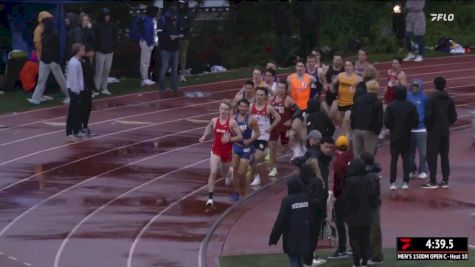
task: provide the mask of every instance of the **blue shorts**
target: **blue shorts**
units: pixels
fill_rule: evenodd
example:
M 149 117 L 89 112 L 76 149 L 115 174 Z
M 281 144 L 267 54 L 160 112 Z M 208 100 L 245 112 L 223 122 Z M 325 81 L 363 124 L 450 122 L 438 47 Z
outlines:
M 252 145 L 247 147 L 236 144 L 233 144 L 232 149 L 233 154 L 238 156 L 242 159 L 245 159 L 250 160 L 251 158 L 251 156 L 254 152 L 254 148 Z

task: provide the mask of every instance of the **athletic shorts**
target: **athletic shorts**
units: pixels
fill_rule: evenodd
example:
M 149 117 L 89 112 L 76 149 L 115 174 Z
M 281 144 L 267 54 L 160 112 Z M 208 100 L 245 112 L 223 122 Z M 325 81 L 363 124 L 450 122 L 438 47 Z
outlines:
M 328 106 L 331 106 L 334 100 L 335 101 L 337 98 L 337 93 L 327 92 L 325 96 L 325 100 Z
M 219 146 L 213 145 L 211 149 L 211 152 L 215 155 L 220 157 L 221 158 L 221 162 L 226 163 L 227 163 L 231 162 L 232 158 L 232 147 L 230 146 Z
M 254 152 L 254 148 L 252 144 L 251 145 L 247 147 L 237 144 L 233 144 L 232 150 L 233 154 L 239 156 L 241 159 L 245 159 L 250 160 L 251 158 L 251 156 Z
M 353 106 L 354 105 L 349 105 L 347 106 L 338 106 L 338 110 L 342 112 L 351 111 Z
M 269 141 L 273 141 L 277 142 L 279 139 L 280 137 L 280 143 L 283 145 L 287 145 L 289 142 L 289 135 L 290 127 L 284 126 L 280 127 L 278 127 L 275 129 L 271 131 Z
M 257 150 L 257 149 L 263 151 L 267 148 L 268 141 L 262 140 L 255 140 L 253 144 L 254 148 Z
M 392 103 L 395 99 L 395 92 L 394 87 L 388 87 L 385 93 L 383 102 L 384 104 L 388 104 Z

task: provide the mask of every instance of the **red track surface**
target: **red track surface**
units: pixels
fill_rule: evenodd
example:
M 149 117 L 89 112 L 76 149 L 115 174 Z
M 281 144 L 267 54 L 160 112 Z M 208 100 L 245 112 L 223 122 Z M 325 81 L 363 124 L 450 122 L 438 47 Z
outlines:
M 208 171 L 209 144 L 197 144 L 205 125 L 187 119 L 206 120 L 216 115 L 218 101 L 223 98 L 230 98 L 243 81 L 230 81 L 186 88 L 186 91 L 203 91 L 210 94 L 204 98 L 183 97 L 170 99 L 159 99 L 156 92 L 95 100 L 91 126 L 99 135 L 93 139 L 73 144 L 64 143 L 65 106 L 0 116 L 0 124 L 11 128 L 0 129 L 0 262 L 1 267 L 20 266 L 70 267 L 89 266 L 117 267 L 122 266 L 198 266 L 198 251 L 203 238 L 220 213 L 232 204 L 228 200 L 228 190 L 220 180 L 216 190 L 217 211 L 206 215 L 203 209 Z M 409 63 L 404 65 L 411 78 L 420 77 L 425 81 L 426 93 L 433 89 L 431 82 L 436 75 L 444 75 L 447 79 L 450 93 L 458 104 L 459 125 L 468 124 L 470 110 L 475 107 L 474 56 L 461 56 L 427 60 L 423 63 Z M 380 70 L 385 70 L 390 66 L 386 63 L 377 65 Z M 292 170 L 287 168 L 282 175 Z

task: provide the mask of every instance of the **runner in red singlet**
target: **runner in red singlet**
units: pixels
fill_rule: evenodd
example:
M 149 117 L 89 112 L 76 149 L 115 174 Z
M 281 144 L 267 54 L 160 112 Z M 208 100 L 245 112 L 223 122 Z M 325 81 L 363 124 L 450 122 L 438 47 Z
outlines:
M 203 143 L 211 132 L 214 132 L 214 142 L 211 148 L 210 163 L 210 173 L 208 181 L 208 187 L 209 197 L 206 203 L 206 207 L 213 207 L 213 196 L 215 180 L 221 165 L 231 163 L 232 157 L 232 143 L 241 141 L 243 138 L 239 127 L 235 120 L 230 117 L 231 102 L 223 100 L 220 104 L 218 117 L 211 119 L 204 132 L 202 137 L 198 141 Z

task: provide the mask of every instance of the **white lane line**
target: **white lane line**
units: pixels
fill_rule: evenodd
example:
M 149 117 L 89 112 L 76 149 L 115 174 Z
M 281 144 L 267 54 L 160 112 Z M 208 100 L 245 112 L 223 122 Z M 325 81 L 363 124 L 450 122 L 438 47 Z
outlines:
M 118 120 L 117 120 L 115 122 L 126 125 L 152 125 L 155 124 L 151 122 L 135 121 Z
M 33 206 L 29 208 L 16 217 L 7 225 L 0 231 L 0 237 L 2 237 L 15 223 L 28 214 L 34 210 L 48 201 L 84 184 L 94 180 L 100 177 L 116 171 L 136 164 L 156 157 L 165 155 L 195 146 L 202 144 L 200 143 L 194 143 L 194 144 L 177 148 L 172 150 L 157 154 L 155 154 L 127 164 L 119 166 L 115 168 L 99 174 L 89 178 L 72 186 L 68 187 L 61 191 L 52 195 L 45 199 L 37 203 Z M 205 127 L 192 128 L 193 129 L 180 132 L 161 137 L 160 139 L 171 136 L 186 132 L 189 132 L 205 128 Z
M 163 101 L 180 99 L 185 97 L 186 96 L 182 96 L 180 97 L 170 98 L 154 100 L 150 101 L 138 102 L 140 103 L 127 104 L 120 106 L 113 107 L 104 109 L 96 110 L 91 111 L 91 114 L 103 111 L 108 111 L 118 109 L 122 109 L 128 107 L 138 106 L 145 105 L 153 103 L 157 103 Z M 19 128 L 26 126 L 33 125 L 43 122 L 53 121 L 54 120 L 66 118 L 66 116 L 59 116 L 57 117 L 51 118 L 49 119 L 31 122 L 17 125 L 12 127 L 8 127 L 4 129 L 0 129 L 0 132 L 3 131 Z M 222 90 L 214 91 L 210 92 L 213 94 L 221 93 L 240 89 L 240 87 L 238 88 L 234 88 Z M 97 123 L 90 124 L 93 125 L 98 123 L 100 122 L 95 122 Z
M 79 222 L 74 227 L 63 240 L 60 246 L 55 255 L 54 267 L 58 267 L 60 259 L 66 245 L 73 235 L 81 226 L 83 224 L 90 218 L 111 204 L 129 194 L 139 189 L 152 183 L 162 179 L 170 175 L 189 168 L 200 164 L 205 162 L 209 160 L 207 157 L 206 159 L 198 161 L 180 168 L 161 175 L 154 178 L 144 183 L 129 190 L 109 201 L 92 212 L 90 213 Z M 183 198 L 178 199 L 180 200 L 175 201 L 170 205 L 165 208 L 161 213 L 165 212 L 177 202 L 181 201 Z M 188 197 L 191 194 L 195 193 L 197 190 L 201 190 L 204 186 L 203 186 L 189 194 L 184 197 Z M 216 182 L 220 180 L 219 178 Z
M 26 266 L 27 266 L 31 267 L 32 265 L 30 263 L 26 262 L 22 263 Z
M 159 213 L 154 216 L 141 230 L 134 240 L 129 250 L 129 251 L 127 259 L 127 267 L 132 267 L 132 263 L 133 255 L 135 251 L 137 245 L 142 236 L 149 227 L 162 215 L 173 207 L 180 202 L 196 193 L 205 189 L 206 189 L 207 185 L 205 185 L 193 191 L 172 203 L 167 207 Z M 215 181 L 215 183 L 216 183 L 224 179 L 225 178 L 220 178 Z M 59 266 L 55 266 L 53 267 L 57 267 Z
M 0 255 L 4 255 L 4 253 L 0 251 Z
M 121 149 L 128 147 L 137 145 L 143 143 L 149 142 L 158 138 L 163 138 L 161 137 L 156 137 L 145 140 L 137 142 L 119 147 L 115 147 L 115 148 L 104 151 L 84 157 L 78 159 L 52 168 L 35 174 L 28 177 L 22 179 L 9 185 L 5 186 L 2 188 L 0 188 L 0 192 L 4 191 L 19 184 L 23 183 L 33 178 L 50 172 L 64 167 L 78 162 L 92 158 L 115 151 Z M 191 117 L 189 118 L 207 116 L 211 115 L 216 113 L 215 112 L 211 113 L 203 114 Z M 184 119 L 173 120 L 161 123 L 159 124 L 165 124 L 179 121 L 184 120 L 187 118 L 182 118 Z M 144 128 L 143 125 L 142 128 Z M 144 126 L 147 127 L 149 126 Z M 196 129 L 198 128 L 193 128 Z
M 429 72 L 416 74 L 409 74 L 406 76 L 411 77 L 417 77 L 425 75 L 435 74 L 448 73 L 457 72 L 466 71 L 475 70 L 475 68 L 470 68 L 466 69 L 460 69 L 444 71 Z M 386 80 L 389 78 L 383 77 L 379 79 L 382 80 Z M 469 77 L 473 77 L 475 76 L 471 76 Z M 450 79 L 445 79 L 448 80 Z M 443 76 L 442 74 L 441 76 Z M 454 79 L 453 77 L 452 79 Z
M 459 62 L 443 64 L 434 64 L 418 66 L 408 67 L 404 67 L 407 66 L 403 63 L 402 71 L 403 70 L 409 70 L 420 69 L 436 67 L 441 66 L 447 66 L 460 65 L 472 63 L 473 62 L 467 61 L 465 62 Z M 378 72 L 387 74 L 387 69 L 383 70 L 378 70 Z M 389 67 L 390 69 L 390 66 Z
M 15 257 L 9 256 L 8 258 L 14 261 L 17 261 L 17 258 Z
M 111 122 L 117 120 L 121 120 L 131 118 L 148 115 L 161 113 L 169 111 L 177 110 L 181 110 L 185 108 L 189 108 L 201 106 L 206 105 L 211 103 L 215 103 L 220 101 L 222 100 L 214 100 L 216 101 L 211 101 L 195 104 L 188 105 L 180 107 L 169 108 L 169 109 L 158 110 L 142 113 L 109 119 L 97 122 L 91 123 L 88 125 L 95 125 L 102 124 L 107 122 Z M 52 131 L 32 136 L 26 138 L 18 139 L 14 141 L 9 142 L 0 144 L 0 147 L 3 146 L 14 144 L 20 142 L 30 140 L 36 138 L 53 134 L 61 132 L 64 132 L 64 130 L 59 130 L 55 131 Z M 236 89 L 227 89 L 229 90 L 216 91 L 215 94 L 221 93 L 234 90 Z
M 45 121 L 42 123 L 50 126 L 61 127 L 65 127 L 66 125 L 66 123 L 64 122 L 49 122 Z M 0 146 L 2 145 L 4 144 L 0 144 Z
M 469 244 L 469 248 L 474 249 L 475 249 L 475 245 Z

